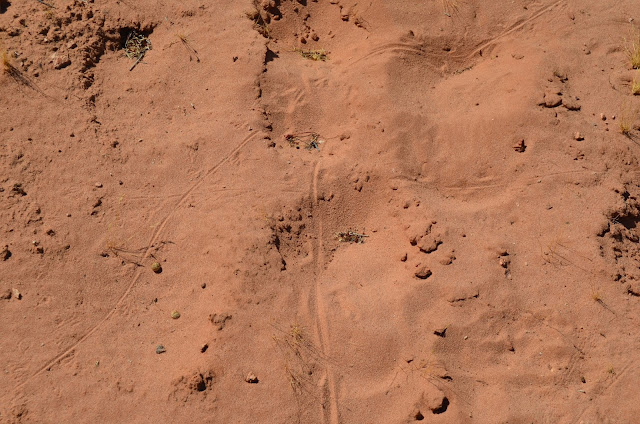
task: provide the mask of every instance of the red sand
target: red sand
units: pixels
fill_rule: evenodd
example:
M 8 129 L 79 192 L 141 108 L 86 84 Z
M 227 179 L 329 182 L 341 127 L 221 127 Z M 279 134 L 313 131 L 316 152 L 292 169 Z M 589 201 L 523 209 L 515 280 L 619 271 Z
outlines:
M 36 1 L 9 0 L 0 5 L 0 43 L 9 60 L 0 79 L 0 251 L 0 323 L 0 422 L 7 423 L 408 423 L 634 423 L 640 415 L 637 388 L 640 377 L 640 228 L 638 98 L 630 93 L 634 76 L 628 53 L 640 14 L 636 1 L 395 1 L 313 0 L 180 2 L 48 0 L 54 9 Z M 153 47 L 134 69 L 121 48 L 132 29 L 147 36 Z M 327 50 L 327 61 L 308 60 L 296 49 Z M 340 242 L 337 232 L 363 233 L 363 243 Z M 163 266 L 159 275 L 150 270 L 155 261 Z

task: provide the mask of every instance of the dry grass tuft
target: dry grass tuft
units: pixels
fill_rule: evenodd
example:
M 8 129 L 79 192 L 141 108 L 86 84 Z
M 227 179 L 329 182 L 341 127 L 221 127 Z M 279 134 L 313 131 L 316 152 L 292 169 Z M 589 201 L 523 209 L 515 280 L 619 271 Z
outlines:
M 640 69 L 640 36 L 637 36 L 632 43 L 632 46 L 629 52 L 630 59 L 632 67 L 635 69 Z
M 2 67 L 3 73 L 8 74 L 10 74 L 15 71 L 15 69 L 11 63 L 9 56 L 9 54 L 7 50 L 3 50 L 0 54 L 0 58 L 2 63 Z
M 619 128 L 621 133 L 626 136 L 630 138 L 633 128 L 633 126 L 636 114 L 629 106 L 624 106 L 619 116 Z
M 632 27 L 631 34 L 631 41 L 629 45 L 625 37 L 625 45 L 626 43 L 625 49 L 630 62 L 633 69 L 640 69 L 640 31 Z
M 634 77 L 632 81 L 631 90 L 633 95 L 640 95 L 640 71 L 637 76 Z

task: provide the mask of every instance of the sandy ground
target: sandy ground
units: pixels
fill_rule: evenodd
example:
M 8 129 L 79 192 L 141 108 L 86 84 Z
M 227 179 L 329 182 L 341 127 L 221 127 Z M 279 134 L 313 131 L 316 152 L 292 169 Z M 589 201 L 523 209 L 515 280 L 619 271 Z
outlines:
M 635 72 L 628 55 L 640 16 L 636 1 L 312 0 L 180 2 L 81 0 L 3 1 L 0 7 L 0 48 L 6 52 L 0 83 L 0 423 L 412 423 L 634 423 L 640 415 L 640 270 L 639 97 L 631 95 Z M 152 47 L 137 64 L 122 50 L 131 32 L 146 37 Z

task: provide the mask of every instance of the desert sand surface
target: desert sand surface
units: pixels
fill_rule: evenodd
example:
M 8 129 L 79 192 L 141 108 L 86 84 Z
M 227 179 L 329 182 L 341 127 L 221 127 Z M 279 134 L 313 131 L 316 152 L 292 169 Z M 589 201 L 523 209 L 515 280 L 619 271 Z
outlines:
M 5 423 L 509 423 L 640 423 L 640 174 L 640 95 L 640 70 L 634 69 L 634 48 L 640 57 L 640 10 L 637 1 L 318 0 L 224 1 L 3 0 L 0 4 L 0 294 L 0 422 Z

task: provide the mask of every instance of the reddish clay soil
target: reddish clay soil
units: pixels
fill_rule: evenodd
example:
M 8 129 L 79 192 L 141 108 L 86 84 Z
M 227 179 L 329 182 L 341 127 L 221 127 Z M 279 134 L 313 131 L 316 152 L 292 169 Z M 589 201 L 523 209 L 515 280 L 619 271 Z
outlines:
M 0 8 L 0 46 L 5 53 L 0 84 L 0 423 L 413 423 L 635 423 L 640 415 L 640 255 L 639 96 L 632 96 L 632 82 L 640 77 L 629 58 L 640 20 L 637 0 L 482 1 L 470 0 L 343 0 L 205 1 L 4 0 Z M 123 47 L 131 33 L 152 44 L 140 61 L 126 56 Z

